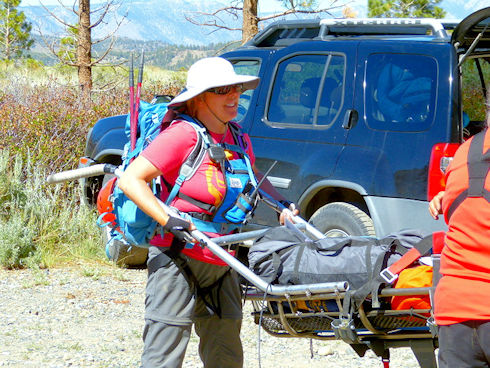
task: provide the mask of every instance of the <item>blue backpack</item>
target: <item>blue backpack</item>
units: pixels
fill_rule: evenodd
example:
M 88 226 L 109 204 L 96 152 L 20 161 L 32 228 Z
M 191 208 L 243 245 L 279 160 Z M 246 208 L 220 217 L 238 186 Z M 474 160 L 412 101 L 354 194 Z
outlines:
M 110 238 L 106 247 L 114 240 L 118 240 L 129 246 L 149 247 L 149 242 L 156 233 L 158 223 L 151 217 L 138 208 L 136 204 L 126 196 L 118 186 L 113 183 L 110 198 L 113 209 L 109 212 L 101 213 L 98 220 L 99 226 L 111 226 Z M 137 157 L 172 120 L 171 116 L 163 122 L 164 118 L 168 111 L 168 103 L 164 102 L 158 103 L 151 103 L 140 101 L 137 129 L 137 138 L 134 150 L 130 151 L 130 119 L 129 114 L 126 121 L 125 130 L 128 141 L 124 148 L 120 169 L 124 171 L 133 159 Z M 190 167 L 198 166 L 202 160 L 203 154 L 195 154 L 204 151 L 200 133 L 198 136 L 198 141 L 194 149 L 183 166 Z M 151 185 L 154 195 L 159 196 L 158 186 L 154 179 Z M 196 169 L 192 169 L 184 175 L 184 181 L 194 173 Z M 109 220 L 105 217 L 108 213 L 112 214 Z
M 220 145 L 229 150 L 239 152 L 245 159 L 230 161 L 222 166 L 226 168 L 227 194 L 219 207 L 215 209 L 213 218 L 207 221 L 200 219 L 193 218 L 194 225 L 202 231 L 217 232 L 225 228 L 229 231 L 241 227 L 251 214 L 255 205 L 248 199 L 247 194 L 258 186 L 249 160 L 244 148 L 237 145 Z M 110 221 L 103 217 L 109 212 L 101 213 L 98 221 L 101 226 L 111 226 L 110 237 L 106 250 L 110 245 L 111 241 L 118 240 L 129 246 L 149 247 L 149 242 L 161 228 L 155 220 L 146 214 L 120 190 L 118 186 L 113 184 L 111 195 L 112 208 Z M 137 128 L 137 138 L 134 151 L 130 151 L 130 121 L 128 115 L 125 131 L 129 141 L 125 146 L 120 169 L 124 171 L 133 159 L 137 157 L 163 129 L 167 127 L 175 116 L 174 112 L 168 109 L 168 103 L 162 103 L 154 104 L 141 101 L 139 112 Z M 207 150 L 221 146 L 212 143 L 205 128 L 186 114 L 181 117 L 196 130 L 197 142 L 193 149 L 181 167 L 176 183 L 169 190 L 169 196 L 166 202 L 169 206 L 172 199 L 178 195 L 182 184 L 193 176 L 203 161 Z M 240 130 L 237 126 L 231 124 L 236 141 L 242 141 Z M 159 197 L 159 186 L 154 180 L 151 185 L 154 194 Z
M 137 207 L 137 205 L 125 195 L 116 184 L 113 191 L 113 202 L 116 226 L 120 229 L 117 232 L 113 226 L 112 234 L 115 239 L 128 243 L 128 245 L 143 246 L 147 247 L 150 239 L 154 236 L 157 226 L 157 222 Z M 130 151 L 130 118 L 129 113 L 126 121 L 125 130 L 128 141 L 125 146 L 122 161 L 121 169 L 125 170 L 132 160 L 140 154 L 161 131 L 161 124 L 164 117 L 168 110 L 167 103 L 161 103 L 151 104 L 144 101 L 140 101 L 137 129 L 137 138 L 134 150 Z M 155 181 L 152 181 L 151 186 L 155 195 L 158 195 L 157 187 Z

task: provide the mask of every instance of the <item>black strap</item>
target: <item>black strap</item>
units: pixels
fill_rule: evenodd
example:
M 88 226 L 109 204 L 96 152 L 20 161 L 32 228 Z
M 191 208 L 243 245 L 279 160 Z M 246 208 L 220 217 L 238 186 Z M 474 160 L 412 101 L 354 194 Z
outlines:
M 380 275 L 381 270 L 385 269 L 391 255 L 401 251 L 406 251 L 406 248 L 401 245 L 399 241 L 396 239 L 393 240 L 389 250 L 379 255 L 373 265 L 371 265 L 371 272 L 368 276 L 370 280 L 357 289 L 352 291 L 350 298 L 352 298 L 352 305 L 349 300 L 346 305 L 351 305 L 351 308 L 358 309 L 370 293 L 371 295 L 373 308 L 379 308 L 380 304 L 378 296 L 379 290 L 382 285 L 386 282 Z M 374 239 L 375 243 L 375 246 L 380 246 L 378 239 Z
M 490 204 L 490 192 L 485 189 L 485 181 L 489 171 L 490 165 L 490 150 L 488 150 L 483 154 L 484 141 L 488 130 L 487 129 L 482 132 L 474 136 L 469 148 L 467 162 L 469 182 L 469 187 L 458 195 L 454 200 L 449 207 L 447 215 L 449 220 L 455 211 L 467 197 L 484 197 Z
M 216 314 L 220 319 L 222 315 L 222 311 L 220 297 L 220 292 L 224 279 L 230 272 L 230 268 L 217 280 L 209 286 L 201 287 L 197 279 L 185 259 L 181 255 L 181 250 L 185 247 L 185 242 L 181 242 L 174 238 L 172 245 L 168 248 L 157 248 L 162 252 L 150 260 L 147 265 L 148 271 L 148 277 L 159 269 L 166 266 L 173 261 L 175 265 L 179 268 L 188 283 L 189 283 L 190 287 L 195 286 L 197 296 L 201 298 L 210 314 Z M 213 296 L 213 289 L 217 288 L 216 295 L 216 300 Z
M 299 278 L 299 267 L 306 247 L 310 247 L 314 244 L 310 240 L 310 242 L 307 241 L 303 243 L 298 245 L 299 248 L 296 257 L 291 281 L 292 281 L 293 285 L 295 283 L 300 283 Z
M 211 212 L 215 211 L 216 207 L 212 204 L 205 203 L 182 193 L 181 194 L 180 190 L 176 197 L 182 198 L 181 199 L 198 207 L 199 208 L 203 209 L 204 211 Z

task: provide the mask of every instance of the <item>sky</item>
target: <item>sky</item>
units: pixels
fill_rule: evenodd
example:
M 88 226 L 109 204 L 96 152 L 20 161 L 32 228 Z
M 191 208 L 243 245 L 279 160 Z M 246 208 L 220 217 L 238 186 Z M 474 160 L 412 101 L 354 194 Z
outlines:
M 444 7 L 444 3 L 456 3 L 461 4 L 460 6 L 461 16 L 456 18 L 462 18 L 477 10 L 486 6 L 490 6 L 490 0 L 467 0 L 463 1 L 459 0 L 444 0 L 438 5 Z M 267 12 L 276 10 L 278 5 L 281 3 L 277 0 L 259 0 L 259 12 Z M 345 1 L 352 9 L 362 9 L 358 17 L 363 17 L 367 15 L 361 13 L 366 11 L 367 5 L 367 0 L 347 0 Z M 59 4 L 57 0 L 22 0 L 20 6 L 39 5 L 40 1 L 45 5 Z M 328 8 L 332 0 L 316 0 L 320 8 Z M 76 0 L 62 0 L 63 3 L 71 5 Z M 449 13 L 445 18 L 454 18 L 454 15 Z M 197 0 L 201 2 L 206 0 Z

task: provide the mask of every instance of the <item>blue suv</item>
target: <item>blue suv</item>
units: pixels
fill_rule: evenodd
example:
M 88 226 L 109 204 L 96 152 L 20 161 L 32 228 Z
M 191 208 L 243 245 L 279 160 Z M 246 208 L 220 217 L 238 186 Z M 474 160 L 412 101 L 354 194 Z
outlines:
M 264 172 L 274 161 L 278 162 L 268 178 L 288 198 L 298 203 L 302 214 L 327 235 L 375 235 L 379 237 L 404 228 L 415 228 L 433 231 L 446 229 L 443 220 L 435 221 L 429 216 L 427 199 L 443 188 L 443 169 L 464 137 L 462 102 L 462 61 L 472 60 L 481 71 L 481 105 L 485 95 L 485 76 L 490 76 L 490 8 L 485 8 L 459 23 L 446 23 L 432 19 L 355 19 L 292 21 L 277 22 L 265 29 L 246 45 L 224 55 L 240 73 L 254 73 L 262 78 L 259 89 L 245 92 L 241 99 L 241 123 L 252 139 L 258 167 Z M 256 212 L 255 221 L 261 225 L 271 225 L 275 220 L 270 211 L 264 209 Z M 474 133 L 482 127 L 483 116 L 469 124 Z
M 429 215 L 426 202 L 443 187 L 444 170 L 458 146 L 469 136 L 482 129 L 483 115 L 464 120 L 462 87 L 466 63 L 475 64 L 481 86 L 480 102 L 483 107 L 486 88 L 484 79 L 490 77 L 490 8 L 484 8 L 458 23 L 447 23 L 433 19 L 340 19 L 281 21 L 271 24 L 245 45 L 222 55 L 232 62 L 238 73 L 258 75 L 262 80 L 255 91 L 247 91 L 241 96 L 238 120 L 253 141 L 257 167 L 264 172 L 277 160 L 268 180 L 287 198 L 299 204 L 302 215 L 329 236 L 350 235 L 367 235 L 380 237 L 405 228 L 415 228 L 436 231 L 446 229 L 443 220 L 435 221 Z M 99 120 L 88 135 L 86 155 L 96 162 L 119 163 L 125 139 L 124 128 L 125 115 Z M 276 225 L 276 214 L 262 204 L 257 210 L 251 227 Z M 85 198 L 93 203 L 104 177 L 84 180 Z

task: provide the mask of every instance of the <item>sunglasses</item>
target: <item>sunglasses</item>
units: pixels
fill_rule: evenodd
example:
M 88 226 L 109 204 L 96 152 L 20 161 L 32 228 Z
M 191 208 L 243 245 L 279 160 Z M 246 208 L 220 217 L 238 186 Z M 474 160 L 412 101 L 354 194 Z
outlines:
M 235 85 L 230 85 L 218 87 L 211 88 L 206 91 L 209 92 L 220 95 L 225 95 L 229 93 L 233 90 L 240 93 L 240 94 L 244 91 L 244 87 L 243 84 L 233 84 Z

